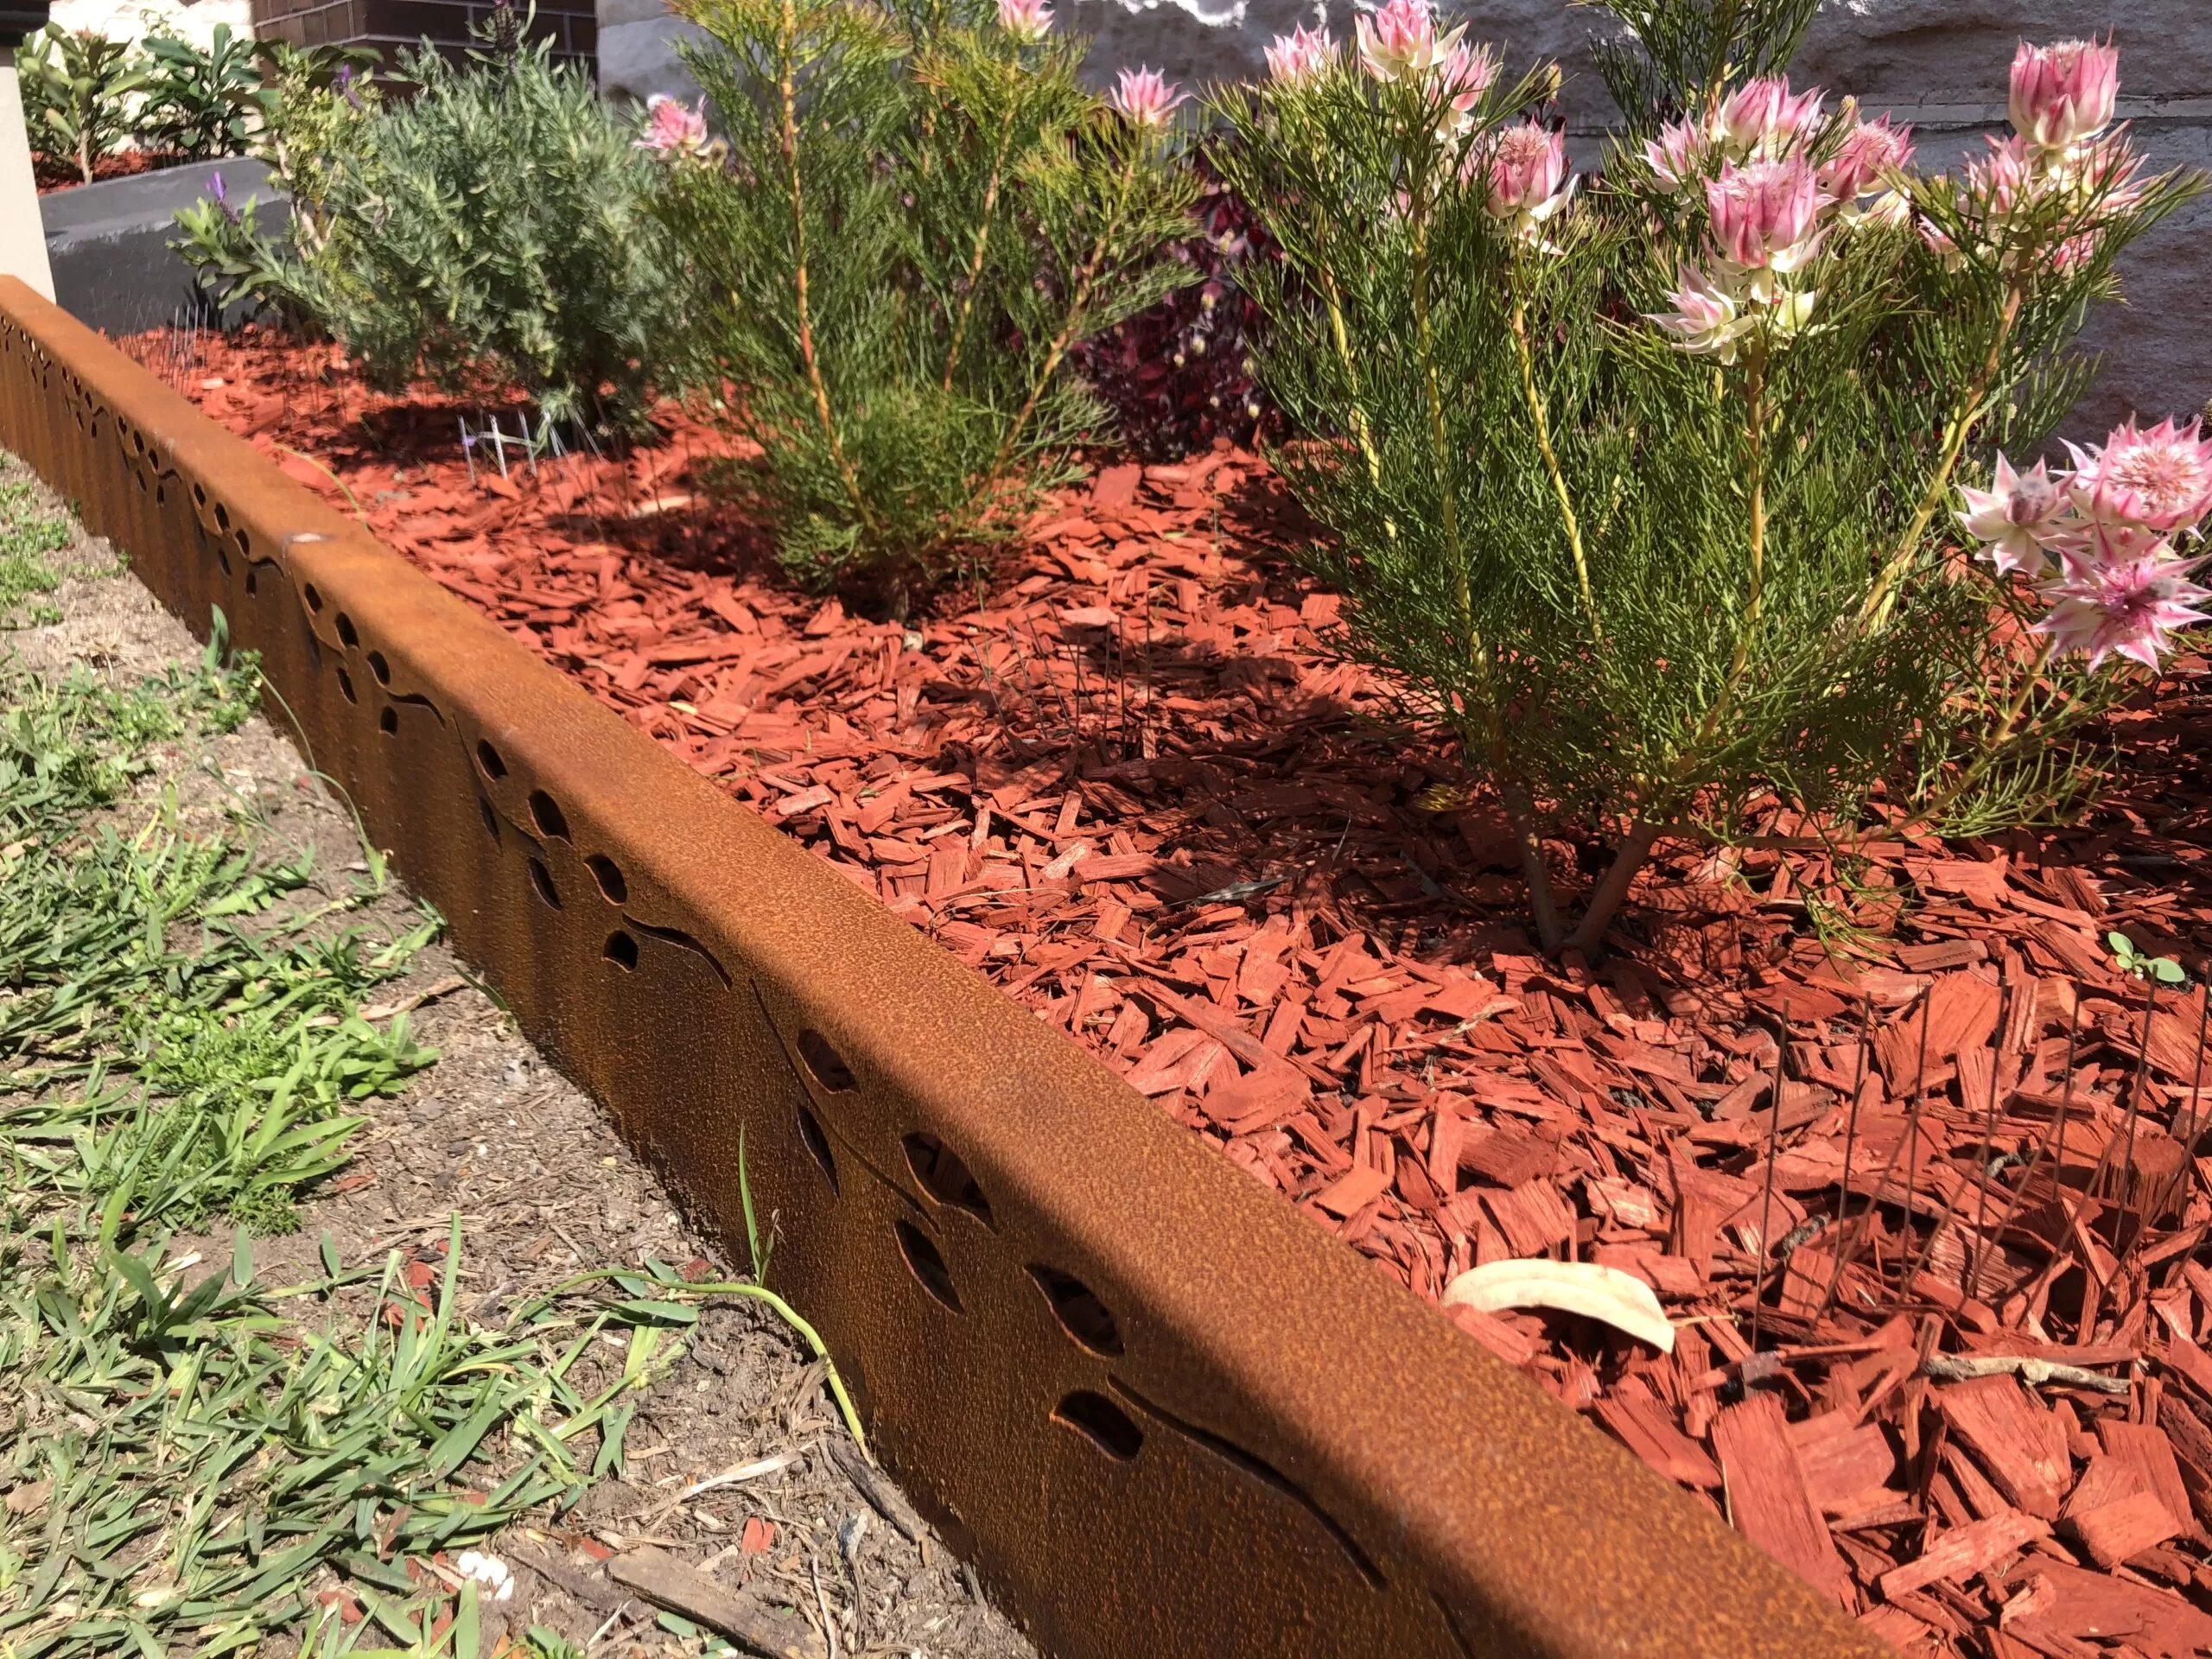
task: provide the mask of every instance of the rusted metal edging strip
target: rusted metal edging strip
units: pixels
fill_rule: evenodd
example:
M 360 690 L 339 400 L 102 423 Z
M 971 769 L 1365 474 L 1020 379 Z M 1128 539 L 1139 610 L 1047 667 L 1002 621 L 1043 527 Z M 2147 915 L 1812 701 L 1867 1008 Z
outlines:
M 56 308 L 0 277 L 0 442 L 26 458 L 188 623 L 203 631 L 219 606 L 239 645 L 257 650 L 313 764 L 334 777 L 537 1039 L 601 1099 L 702 1215 L 742 1249 L 737 1150 L 742 1135 L 756 1208 L 775 1238 L 766 1273 L 816 1322 L 858 1392 L 880 1454 L 1047 1650 L 1072 1659 L 1481 1654 L 1814 1656 L 1884 1650 L 1798 1580 L 1154 1109 L 1120 1080 L 677 760 Z

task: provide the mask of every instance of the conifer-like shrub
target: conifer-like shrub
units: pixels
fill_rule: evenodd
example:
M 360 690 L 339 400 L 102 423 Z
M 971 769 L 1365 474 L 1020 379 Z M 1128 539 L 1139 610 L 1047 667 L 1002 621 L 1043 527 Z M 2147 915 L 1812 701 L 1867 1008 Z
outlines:
M 1014 526 L 1037 493 L 1067 476 L 1061 457 L 1077 439 L 1106 435 L 1104 411 L 1071 369 L 1071 352 L 1084 339 L 1143 309 L 1189 276 L 1162 251 L 1189 231 L 1195 187 L 1176 98 L 1155 73 L 1125 73 L 1110 104 L 1078 84 L 1079 46 L 1053 35 L 1041 0 L 686 0 L 680 10 L 707 37 L 687 58 L 708 99 L 704 112 L 660 102 L 649 136 L 668 166 L 665 214 L 714 304 L 696 334 L 694 379 L 718 393 L 762 454 L 729 475 L 730 486 L 772 529 L 786 566 L 811 583 L 843 586 L 893 610 Z
M 1584 188 L 1570 175 L 1548 68 L 1517 79 L 1417 0 L 1395 0 L 1359 22 L 1353 50 L 1306 29 L 1276 43 L 1268 82 L 1216 99 L 1234 134 L 1221 166 L 1284 256 L 1245 274 L 1267 316 L 1258 373 L 1306 441 L 1281 453 L 1290 486 L 1332 535 L 1313 557 L 1344 595 L 1347 648 L 1394 673 L 1412 704 L 1458 734 L 1471 773 L 1494 785 L 1524 844 L 1535 920 L 1548 947 L 1563 941 L 1541 837 L 1558 823 L 1596 824 L 1617 849 L 1571 942 L 1594 948 L 1657 836 L 1741 840 L 1755 804 L 1778 797 L 1810 838 L 1991 831 L 2071 810 L 2094 778 L 2081 728 L 2133 688 L 2206 595 L 2189 582 L 2196 525 L 2212 503 L 2212 450 L 2190 430 L 2125 429 L 2061 475 L 2024 467 L 2092 372 L 2069 347 L 2087 308 L 2115 294 L 2115 257 L 2199 185 L 2196 178 L 2149 175 L 2113 115 L 2115 53 L 2094 42 L 2023 49 L 2012 73 L 2013 133 L 1948 177 L 1912 169 L 1909 135 L 1780 79 L 1811 5 L 1649 0 L 1611 8 L 1633 26 L 1605 66 L 1631 127 Z

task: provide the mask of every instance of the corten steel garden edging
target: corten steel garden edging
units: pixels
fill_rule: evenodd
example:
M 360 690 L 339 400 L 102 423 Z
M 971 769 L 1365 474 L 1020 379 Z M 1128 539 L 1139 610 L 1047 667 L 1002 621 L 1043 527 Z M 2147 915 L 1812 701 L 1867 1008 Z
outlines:
M 539 1042 L 599 1097 L 724 1237 L 743 1240 L 736 1157 L 742 1133 L 756 1210 L 776 1230 L 767 1274 L 817 1324 L 856 1391 L 880 1454 L 1049 1652 L 1086 1659 L 1311 1655 L 1837 1655 L 1885 1650 L 1790 1574 L 1159 1112 L 1111 1073 L 636 730 L 102 340 L 13 279 L 0 279 L 0 434 L 196 629 L 219 607 L 327 771 Z

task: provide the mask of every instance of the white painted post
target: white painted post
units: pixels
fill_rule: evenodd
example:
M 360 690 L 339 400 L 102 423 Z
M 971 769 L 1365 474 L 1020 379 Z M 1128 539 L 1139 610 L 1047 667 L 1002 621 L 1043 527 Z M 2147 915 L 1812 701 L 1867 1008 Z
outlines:
M 14 60 L 13 41 L 0 34 L 0 274 L 16 276 L 49 300 L 54 294 Z

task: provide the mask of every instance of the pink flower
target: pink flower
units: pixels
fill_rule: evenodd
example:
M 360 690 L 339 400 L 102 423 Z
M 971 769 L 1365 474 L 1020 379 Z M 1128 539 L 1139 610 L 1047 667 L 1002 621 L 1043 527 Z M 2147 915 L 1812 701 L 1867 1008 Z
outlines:
M 1326 31 L 1322 29 L 1309 30 L 1301 25 L 1289 35 L 1280 35 L 1263 53 L 1272 79 L 1282 84 L 1303 84 L 1323 78 L 1336 64 L 1339 49 Z
M 1702 173 L 1708 151 L 1705 134 L 1696 124 L 1688 119 L 1664 126 L 1656 141 L 1647 141 L 1643 154 L 1656 175 L 1670 191 L 1678 192 Z
M 1407 76 L 1421 77 L 1447 58 L 1465 32 L 1464 23 L 1440 39 L 1433 14 L 1425 0 L 1391 0 L 1371 16 L 1361 16 L 1356 22 L 1361 59 L 1370 75 L 1386 84 Z
M 1517 232 L 1533 238 L 1539 226 L 1562 207 L 1571 193 L 1563 135 L 1528 119 L 1500 132 L 1491 147 L 1487 165 L 1486 211 L 1495 218 L 1513 220 Z
M 1821 190 L 1833 200 L 1850 202 L 1879 187 L 1887 175 L 1904 167 L 1912 155 L 1909 128 L 1892 128 L 1887 115 L 1876 123 L 1859 123 L 1833 156 L 1821 167 L 1818 177 Z
M 1955 272 L 1962 267 L 1964 261 L 1956 245 L 1947 232 L 1931 220 L 1923 217 L 1916 220 L 1916 230 L 1923 242 L 1947 271 Z
M 1968 533 L 1985 544 L 1982 550 L 2000 575 L 2019 574 L 2032 579 L 2043 576 L 2051 568 L 2045 550 L 2060 543 L 2071 529 L 2066 498 L 2041 461 L 2028 474 L 2018 474 L 2001 454 L 1997 460 L 1993 490 L 1986 492 L 1961 486 L 1967 510 L 1955 515 Z
M 1653 315 L 1648 319 L 1676 336 L 1676 344 L 1690 354 L 1715 356 L 1724 365 L 1735 362 L 1742 339 L 1754 328 L 1757 319 L 1747 315 L 1726 285 L 1700 270 L 1686 266 L 1678 269 L 1678 289 L 1666 296 L 1676 308 L 1671 313 Z
M 1817 251 L 1820 238 L 1815 231 L 1819 204 L 1814 170 L 1801 156 L 1784 160 L 1753 162 L 1743 167 L 1726 164 L 1719 179 L 1707 182 L 1713 245 L 1724 258 L 1739 269 L 1786 274 L 1802 269 Z
M 2164 543 L 2153 543 L 2147 552 L 2131 546 L 2096 550 L 2091 557 L 2069 561 L 2068 575 L 2039 588 L 2053 607 L 2033 627 L 2048 637 L 2057 653 L 2086 652 L 2092 671 L 2111 655 L 2121 655 L 2156 671 L 2162 653 L 2171 648 L 2171 632 L 2207 620 L 2199 607 L 2212 593 L 2187 580 L 2196 562 L 2174 558 Z
M 1448 95 L 1450 114 L 1446 118 L 1446 130 L 1454 134 L 1464 130 L 1472 120 L 1471 111 L 1495 80 L 1500 67 L 1497 57 L 1485 44 L 1470 48 L 1456 38 L 1436 66 L 1437 80 Z
M 2101 525 L 2133 526 L 2164 534 L 2191 528 L 2212 509 L 2212 443 L 2200 440 L 2198 421 L 2178 429 L 2171 418 L 2145 432 L 2132 419 L 2111 433 L 2103 447 L 2085 451 L 2070 445 L 2076 463 L 2070 486 L 2076 508 Z
M 1819 117 L 1822 95 L 1817 87 L 1793 98 L 1786 79 L 1772 77 L 1752 79 L 1730 96 L 1715 112 L 1713 137 L 1733 156 L 1772 157 L 1785 152 Z
M 709 146 L 707 124 L 702 111 L 674 99 L 656 94 L 648 100 L 648 118 L 637 146 L 669 157 L 696 157 L 704 155 Z
M 1052 21 L 1052 8 L 1043 0 L 999 0 L 998 16 L 1001 27 L 1018 40 L 1029 45 L 1041 42 L 1050 31 Z
M 1187 93 L 1175 91 L 1158 71 L 1147 67 L 1136 70 L 1122 70 L 1111 100 L 1113 106 L 1140 128 L 1160 128 L 1166 126 L 1173 109 L 1189 98 Z
M 2016 219 L 2031 212 L 2044 187 L 2044 175 L 2022 139 L 2016 136 L 2004 141 L 1989 137 L 1987 155 L 1967 162 L 1963 188 L 1964 205 L 1981 220 L 1986 232 L 1997 238 Z
M 2102 131 L 2113 120 L 2116 94 L 2118 54 L 2114 48 L 2091 41 L 2070 41 L 2041 48 L 2020 41 L 2011 70 L 2009 118 L 2018 135 L 2041 149 L 2065 149 Z

